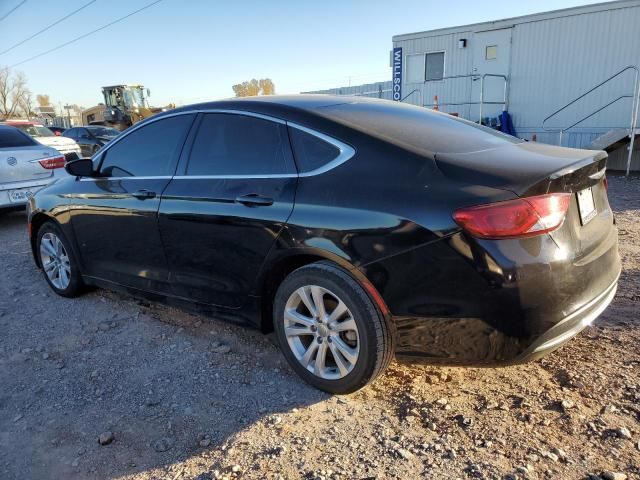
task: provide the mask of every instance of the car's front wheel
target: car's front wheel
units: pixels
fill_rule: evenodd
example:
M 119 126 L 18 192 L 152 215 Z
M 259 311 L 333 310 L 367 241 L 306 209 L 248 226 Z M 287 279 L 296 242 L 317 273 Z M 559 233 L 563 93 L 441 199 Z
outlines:
M 83 288 L 83 284 L 82 280 L 75 257 L 72 251 L 69 247 L 68 242 L 57 225 L 52 222 L 47 222 L 42 225 L 38 232 L 37 241 L 37 251 L 44 275 L 47 282 L 54 292 L 61 296 L 70 297 L 74 297 L 82 293 Z
M 365 386 L 383 372 L 393 357 L 394 342 L 391 326 L 387 318 L 378 310 L 365 291 L 351 275 L 335 265 L 323 261 L 298 268 L 284 280 L 277 291 L 274 303 L 274 327 L 278 341 L 284 355 L 292 367 L 302 378 L 315 387 L 331 393 L 344 394 L 353 392 Z

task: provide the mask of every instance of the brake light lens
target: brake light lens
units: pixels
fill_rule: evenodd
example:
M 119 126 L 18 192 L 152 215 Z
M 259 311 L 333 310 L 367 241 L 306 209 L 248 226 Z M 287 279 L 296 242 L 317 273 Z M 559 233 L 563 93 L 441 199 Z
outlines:
M 555 193 L 459 209 L 453 213 L 453 220 L 466 231 L 475 237 L 491 239 L 528 237 L 542 234 L 555 230 L 562 224 L 569 206 L 572 195 L 571 193 Z
M 64 167 L 66 163 L 65 156 L 56 156 L 58 157 L 53 157 L 42 159 L 38 161 L 40 165 L 44 168 L 48 170 L 56 169 Z

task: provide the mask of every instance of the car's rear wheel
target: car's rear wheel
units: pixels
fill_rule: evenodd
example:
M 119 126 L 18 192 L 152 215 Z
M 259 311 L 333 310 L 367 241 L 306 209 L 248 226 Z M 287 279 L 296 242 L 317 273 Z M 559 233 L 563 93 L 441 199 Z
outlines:
M 307 382 L 318 388 L 331 393 L 344 394 L 358 390 L 373 380 L 384 371 L 392 359 L 394 344 L 391 326 L 356 280 L 343 270 L 331 263 L 319 262 L 302 267 L 291 273 L 278 288 L 274 303 L 274 327 L 278 341 L 284 355 L 294 370 Z
M 83 284 L 76 260 L 69 246 L 68 242 L 58 227 L 52 222 L 47 222 L 42 225 L 38 232 L 37 241 L 37 251 L 44 275 L 47 282 L 54 292 L 61 296 L 72 297 L 82 294 Z

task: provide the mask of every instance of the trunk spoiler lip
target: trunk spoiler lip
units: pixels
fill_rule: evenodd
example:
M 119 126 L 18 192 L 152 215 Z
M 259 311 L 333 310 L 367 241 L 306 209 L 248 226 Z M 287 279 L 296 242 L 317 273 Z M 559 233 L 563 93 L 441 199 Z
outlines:
M 608 154 L 604 151 L 596 151 L 595 155 L 587 157 L 570 164 L 551 174 L 549 177 L 552 181 L 566 175 L 570 174 L 582 168 L 598 162 L 608 157 Z

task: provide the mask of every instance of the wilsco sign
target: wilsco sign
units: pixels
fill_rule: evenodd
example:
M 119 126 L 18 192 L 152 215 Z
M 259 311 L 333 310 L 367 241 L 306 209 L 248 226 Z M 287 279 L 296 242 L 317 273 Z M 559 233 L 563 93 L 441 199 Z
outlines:
M 402 77 L 403 67 L 402 63 L 403 59 L 401 47 L 397 47 L 393 49 L 393 84 L 392 88 L 394 101 L 402 101 Z

